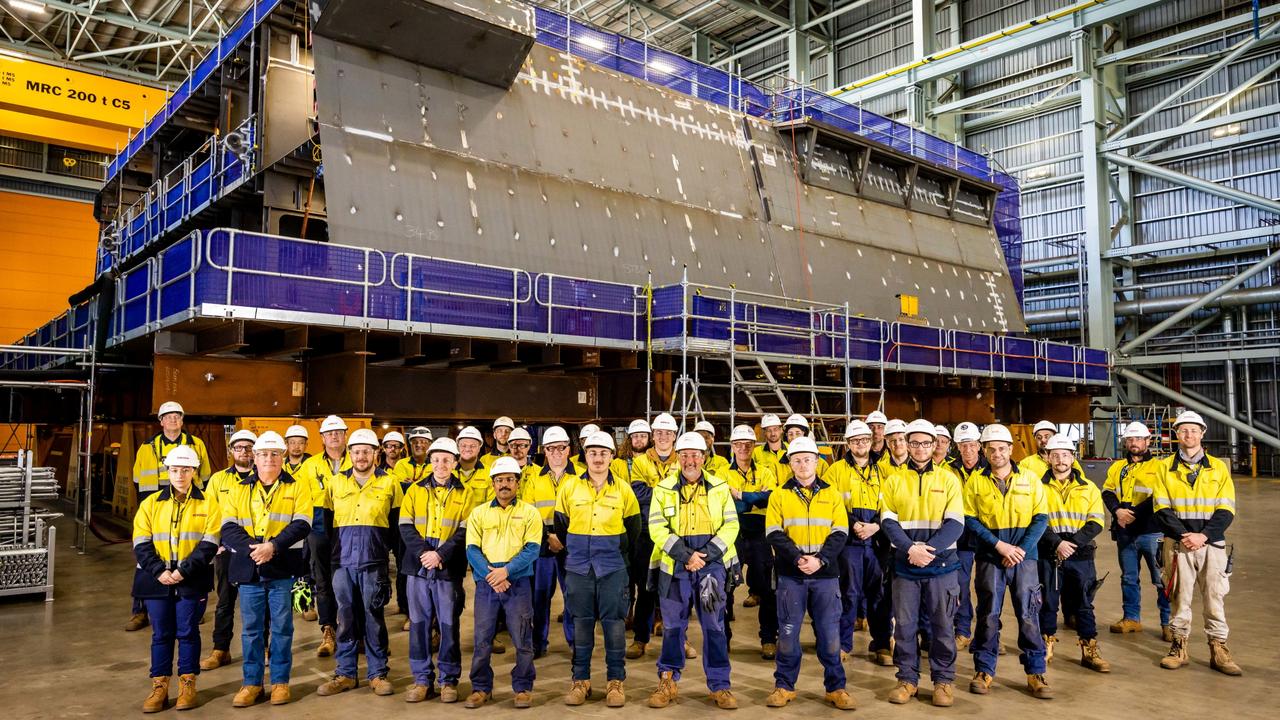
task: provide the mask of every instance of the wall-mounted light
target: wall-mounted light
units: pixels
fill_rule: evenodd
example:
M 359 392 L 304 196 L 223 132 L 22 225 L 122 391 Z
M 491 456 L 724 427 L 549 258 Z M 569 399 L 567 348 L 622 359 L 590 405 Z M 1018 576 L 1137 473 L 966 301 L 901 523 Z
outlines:
M 1051 165 L 1045 165 L 1032 168 L 1026 172 L 1025 176 L 1027 180 L 1039 180 L 1049 178 L 1055 175 L 1055 168 Z
M 1215 127 L 1211 132 L 1211 137 L 1217 139 L 1229 136 L 1239 135 L 1241 131 L 1241 125 L 1238 123 L 1231 123 L 1226 125 Z

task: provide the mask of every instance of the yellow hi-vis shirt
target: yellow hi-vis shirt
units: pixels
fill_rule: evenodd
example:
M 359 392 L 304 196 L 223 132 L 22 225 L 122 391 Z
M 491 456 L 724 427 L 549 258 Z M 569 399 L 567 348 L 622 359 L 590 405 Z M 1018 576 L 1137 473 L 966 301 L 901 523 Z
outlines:
M 1106 522 L 1100 489 L 1092 482 L 1073 471 L 1065 480 L 1059 480 L 1050 475 L 1045 483 L 1048 502 L 1048 528 L 1058 535 L 1079 533 L 1089 522 L 1097 524 L 1099 532 Z
M 558 478 L 550 467 L 545 465 L 541 466 L 531 465 L 527 467 L 522 475 L 518 495 L 519 499 L 533 506 L 539 513 L 543 523 L 549 532 L 553 524 L 557 497 L 560 490 L 568 480 L 579 478 L 572 465 L 568 463 Z
M 460 463 L 456 466 L 455 473 L 471 491 L 473 500 L 478 505 L 492 501 L 495 497 L 489 467 L 478 458 L 471 469 L 464 469 Z
M 744 502 L 747 495 L 754 495 L 770 493 L 778 488 L 776 476 L 770 467 L 752 462 L 745 471 L 737 465 L 736 460 L 724 473 L 722 477 L 728 483 L 730 487 L 744 494 Z M 748 515 L 758 518 L 762 530 L 767 508 L 767 498 L 760 503 L 752 505 L 741 514 L 740 520 L 745 522 Z
M 207 451 L 201 439 L 182 430 L 174 441 L 169 441 L 163 433 L 159 433 L 137 448 L 133 469 L 133 479 L 139 493 L 156 491 L 169 485 L 168 470 L 163 461 L 168 452 L 179 445 L 187 445 L 195 451 L 200 463 L 197 474 L 195 485 L 202 487 L 211 474 L 211 467 Z
M 334 471 L 333 462 L 324 451 L 309 458 L 303 463 L 301 471 L 295 478 L 309 482 L 311 486 L 313 504 L 318 508 L 329 510 L 335 510 L 331 489 L 336 477 L 351 470 L 351 462 L 349 453 L 345 452 L 338 464 L 338 471 Z
M 708 562 L 719 562 L 731 569 L 737 562 L 735 543 L 739 529 L 738 515 L 727 483 L 722 479 L 704 472 L 698 482 L 690 483 L 681 475 L 664 479 L 654 490 L 647 522 L 649 533 L 654 544 L 649 567 L 666 575 L 666 582 L 697 552 L 706 553 Z
M 838 557 L 845 544 L 849 532 L 848 517 L 841 494 L 833 487 L 815 476 L 814 483 L 805 489 L 793 478 L 771 493 L 766 514 L 766 535 L 777 556 L 776 573 L 797 578 L 804 576 L 795 565 L 801 555 L 816 555 L 823 563 L 823 568 L 809 577 L 839 577 Z
M 662 480 L 679 473 L 679 466 L 677 454 L 673 449 L 665 461 L 661 459 L 654 448 L 649 448 L 646 452 L 633 458 L 631 473 L 631 481 L 641 480 L 650 487 L 656 487 Z
M 418 463 L 411 455 L 397 461 L 392 473 L 405 487 L 431 477 L 433 470 L 433 465 L 429 462 Z
M 516 567 L 510 563 L 527 550 L 531 544 L 535 549 L 541 545 L 544 529 L 540 515 L 534 507 L 527 503 L 517 499 L 504 508 L 495 500 L 477 505 L 466 520 L 466 542 L 469 558 L 473 548 L 479 551 L 487 565 L 508 567 L 508 579 L 512 581 L 531 576 L 533 572 L 532 559 L 536 559 L 536 552 L 525 555 L 531 560 Z M 473 560 L 471 564 L 477 582 L 484 582 L 485 575 Z
M 1228 466 L 1221 460 L 1206 453 L 1198 462 L 1187 464 L 1176 451 L 1172 458 L 1162 458 L 1159 463 L 1153 495 L 1156 518 L 1167 536 L 1178 540 L 1183 532 L 1204 533 L 1212 544 L 1219 545 L 1225 543 L 1225 531 L 1234 519 L 1236 506 L 1236 497 L 1233 480 Z
M 392 530 L 389 526 L 392 511 L 402 506 L 403 494 L 399 481 L 381 468 L 375 468 L 372 475 L 361 485 L 354 477 L 354 469 L 339 473 L 330 478 L 327 490 L 333 506 L 335 532 L 333 537 L 335 566 L 342 567 L 364 568 L 387 563 Z
M 903 577 L 919 578 L 941 575 L 959 568 L 956 552 L 959 539 L 964 530 L 965 518 L 962 486 L 958 475 L 948 465 L 928 462 L 923 469 L 918 469 L 910 462 L 881 482 L 882 507 L 881 514 L 883 531 L 895 550 L 895 572 Z M 907 552 L 914 543 L 926 543 L 934 548 L 935 559 L 922 569 L 907 562 Z
M 132 595 L 141 598 L 169 598 L 173 592 L 185 597 L 207 595 L 213 584 L 212 561 L 220 541 L 221 513 L 217 503 L 193 485 L 181 504 L 173 498 L 171 487 L 166 487 L 142 500 L 134 519 L 132 541 L 136 564 Z M 165 586 L 156 579 L 166 570 L 179 570 L 185 578 L 179 586 Z
M 239 481 L 228 482 L 220 500 L 224 524 L 233 523 L 241 527 L 252 538 L 268 541 L 276 537 L 292 522 L 301 521 L 310 526 L 314 514 L 309 483 L 298 481 L 285 473 L 269 488 L 263 487 L 254 473 Z M 290 546 L 296 549 L 303 548 L 305 538 Z
M 1016 545 L 1023 549 L 1028 560 L 1038 559 L 1037 545 L 1048 520 L 1048 498 L 1041 477 L 1021 468 L 1015 462 L 1007 479 L 1007 490 L 1002 493 L 995 480 L 990 466 L 979 472 L 971 473 L 964 487 L 964 499 L 966 526 L 977 541 L 977 551 L 989 560 L 999 560 L 994 548 L 997 540 Z
M 556 498 L 554 531 L 561 535 L 567 550 L 566 570 L 582 576 L 594 571 L 598 578 L 627 567 L 627 555 L 631 542 L 641 529 L 640 509 L 632 487 L 610 475 L 598 492 L 589 478 L 569 477 L 560 485 Z

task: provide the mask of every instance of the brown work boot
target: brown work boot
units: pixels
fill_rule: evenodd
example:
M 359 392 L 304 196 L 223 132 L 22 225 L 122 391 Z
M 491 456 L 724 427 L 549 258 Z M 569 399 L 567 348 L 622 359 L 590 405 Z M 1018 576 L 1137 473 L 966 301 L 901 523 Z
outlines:
M 188 710 L 197 707 L 196 674 L 183 674 L 179 676 L 179 692 L 175 706 L 176 710 Z
M 278 683 L 272 685 L 270 696 L 270 705 L 281 705 L 288 704 L 291 700 L 291 689 L 289 683 Z
M 976 694 L 985 695 L 989 693 L 994 681 L 994 677 L 984 672 L 977 672 L 971 681 L 969 687 L 970 692 Z
M 690 643 L 686 641 L 684 645 L 684 652 L 686 659 L 695 659 L 698 657 L 698 653 L 696 649 Z
M 777 653 L 777 647 L 776 643 L 762 643 L 761 648 L 761 658 L 765 660 L 774 660 Z
M 530 692 L 526 691 L 520 691 L 515 694 L 514 699 L 514 707 L 518 709 L 526 709 L 532 707 L 532 696 Z
M 432 695 L 430 687 L 415 683 L 408 688 L 405 695 L 405 702 L 410 703 L 422 702 Z
M 607 707 L 614 708 L 619 708 L 624 706 L 625 702 L 625 690 L 623 680 L 609 680 L 606 689 L 605 703 Z
M 125 626 L 126 632 L 134 632 L 149 626 L 149 618 L 146 612 L 132 614 Z
M 660 673 L 659 683 L 657 687 L 650 696 L 648 700 L 649 707 L 654 708 L 665 708 L 675 700 L 678 694 L 678 688 L 672 672 L 668 671 Z
M 1045 660 L 1046 664 L 1051 663 L 1054 656 L 1054 647 L 1058 641 L 1055 635 L 1044 635 L 1042 636 L 1045 649 Z
M 507 651 L 507 647 L 504 641 L 497 637 L 495 637 L 491 644 L 491 654 L 505 654 Z
M 589 680 L 574 680 L 564 699 L 565 704 L 571 706 L 579 706 L 585 703 L 585 701 L 591 697 L 592 693 L 591 684 Z
M 933 707 L 951 707 L 954 702 L 954 687 L 952 683 L 938 683 L 934 685 L 932 700 Z
M 1040 699 L 1051 699 L 1053 696 L 1053 692 L 1047 682 L 1047 678 L 1042 674 L 1027 675 L 1027 681 L 1028 687 L 1033 697 Z
M 779 687 L 776 687 L 766 698 L 766 706 L 776 708 L 783 707 L 796 698 L 796 692 Z
M 373 678 L 369 682 L 370 688 L 375 695 L 382 696 L 390 696 L 394 693 L 393 685 L 389 679 L 384 675 Z
M 1118 634 L 1133 633 L 1137 633 L 1143 630 L 1142 624 L 1137 620 L 1126 618 L 1110 625 L 1110 632 Z
M 305 621 L 310 622 L 314 622 L 318 620 L 318 612 L 315 607 L 307 609 L 303 611 L 302 616 Z
M 825 701 L 831 704 L 837 709 L 849 711 L 856 709 L 856 703 L 853 697 L 843 688 L 826 693 L 824 697 Z
M 1107 673 L 1111 672 L 1111 667 L 1109 662 L 1102 658 L 1097 639 L 1084 640 L 1082 638 L 1079 642 L 1082 652 L 1082 657 L 1081 662 L 1082 666 L 1100 673 Z
M 918 689 L 916 685 L 909 683 L 905 681 L 899 680 L 896 687 L 889 692 L 888 701 L 893 704 L 904 704 L 917 695 Z
M 335 653 L 336 647 L 336 632 L 334 628 L 326 625 L 322 627 L 322 641 L 316 651 L 317 657 L 330 657 Z
M 961 635 L 957 635 L 955 638 L 957 652 L 961 652 L 967 649 L 971 643 L 971 637 Z
M 402 632 L 409 632 L 412 626 L 412 621 L 407 617 L 402 626 Z
M 1211 657 L 1210 662 L 1210 667 L 1224 674 L 1231 676 L 1238 676 L 1242 675 L 1242 670 L 1239 666 L 1233 659 L 1228 648 L 1224 640 L 1210 639 L 1209 644 Z
M 260 685 L 245 685 L 240 688 L 233 698 L 233 707 L 240 708 L 250 707 L 256 703 L 263 693 L 263 687 Z
M 170 681 L 170 677 L 152 677 L 153 685 L 151 692 L 144 702 L 142 709 L 144 713 L 152 713 L 164 710 L 167 705 Z
M 1171 643 L 1171 646 L 1166 656 L 1160 660 L 1160 666 L 1166 669 L 1177 669 L 1185 665 L 1189 662 L 1186 644 L 1186 638 L 1175 635 Z
M 230 656 L 229 651 L 213 649 L 207 657 L 200 662 L 200 669 L 205 671 L 216 669 L 230 662 Z
M 628 647 L 624 656 L 628 659 L 638 659 L 644 656 L 648 644 L 635 641 L 633 641 Z
M 895 666 L 894 665 L 892 650 L 883 648 L 877 650 L 872 653 L 872 661 L 880 666 L 889 667 Z
M 1162 625 L 1162 640 L 1166 642 L 1172 642 L 1173 636 L 1173 631 L 1171 625 Z
M 467 698 L 464 704 L 464 708 L 473 709 L 481 707 L 487 703 L 492 697 L 491 693 L 477 691 L 473 691 Z
M 738 703 L 731 691 L 726 689 L 717 691 L 711 692 L 710 697 L 719 709 L 723 709 L 730 710 L 738 708 Z
M 355 678 L 335 675 L 332 679 L 317 688 L 316 694 L 320 696 L 329 696 L 338 694 L 357 688 L 357 681 Z
M 442 684 L 440 688 L 440 699 L 442 703 L 453 703 L 457 702 L 459 698 L 457 690 L 456 684 Z
M 744 601 L 743 606 L 745 608 L 753 608 L 759 606 L 759 596 L 750 593 Z

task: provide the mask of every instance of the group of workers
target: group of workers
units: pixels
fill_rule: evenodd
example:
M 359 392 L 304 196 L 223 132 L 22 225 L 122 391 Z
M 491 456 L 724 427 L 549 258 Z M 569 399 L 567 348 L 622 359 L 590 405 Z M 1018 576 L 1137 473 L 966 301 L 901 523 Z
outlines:
M 898 669 L 889 702 L 903 705 L 919 694 L 922 648 L 927 648 L 933 706 L 953 705 L 957 652 L 970 650 L 976 669 L 968 690 L 982 696 L 994 690 L 1004 598 L 1010 596 L 1029 695 L 1047 700 L 1054 694 L 1045 674 L 1057 641 L 1059 611 L 1078 637 L 1082 666 L 1105 673 L 1094 612 L 1096 539 L 1110 514 L 1123 576 L 1123 618 L 1109 628 L 1116 633 L 1141 631 L 1142 561 L 1157 594 L 1169 670 L 1187 664 L 1192 598 L 1201 596 L 1211 667 L 1231 676 L 1242 673 L 1228 651 L 1224 605 L 1232 565 L 1224 534 L 1235 515 L 1235 494 L 1228 466 L 1202 449 L 1205 421 L 1193 411 L 1177 416 L 1175 453 L 1153 458 L 1148 428 L 1138 421 L 1123 428 L 1126 456 L 1113 464 L 1101 489 L 1084 477 L 1073 442 L 1048 421 L 1033 428 L 1039 452 L 1015 462 L 1013 436 L 1006 426 L 890 420 L 880 410 L 848 424 L 841 460 L 824 459 L 804 417 L 765 415 L 759 425 L 732 428 L 729 458 L 715 454 L 713 425 L 702 421 L 685 434 L 670 414 L 630 423 L 621 453 L 612 434 L 590 424 L 580 430 L 576 455 L 568 431 L 556 425 L 540 432 L 541 464 L 532 461 L 533 436 L 506 416 L 493 422 L 491 448 L 475 426 L 438 439 L 425 426 L 379 436 L 329 415 L 320 426 L 323 452 L 306 457 L 307 429 L 232 434 L 229 467 L 213 474 L 202 441 L 184 431 L 182 408 L 170 401 L 159 408 L 161 432 L 139 449 L 134 469 L 141 503 L 134 522 L 135 612 L 128 628 L 152 626 L 151 690 L 144 712 L 168 708 L 176 640 L 180 710 L 196 707 L 196 675 L 227 663 L 237 599 L 242 627 L 243 681 L 233 706 L 290 702 L 295 582 L 306 577 L 316 602 L 303 613 L 323 627 L 318 656 L 335 656 L 335 674 L 316 691 L 323 697 L 356 689 L 361 654 L 372 693 L 389 696 L 387 608 L 394 596 L 408 616 L 410 685 L 404 700 L 458 702 L 462 669 L 460 620 L 468 600 L 463 580 L 473 576 L 474 639 L 465 707 L 478 708 L 493 700 L 492 654 L 507 651 L 497 635 L 505 629 L 516 657 L 511 677 L 515 708 L 531 706 L 536 660 L 548 652 L 555 587 L 565 596 L 561 631 L 572 654 L 572 681 L 563 702 L 574 707 L 593 699 L 592 660 L 598 623 L 604 637 L 605 705 L 625 705 L 626 660 L 643 658 L 655 631 L 661 633 L 657 684 L 647 704 L 658 709 L 675 703 L 686 660 L 700 655 L 686 638 L 695 611 L 702 631 L 701 658 L 710 699 L 718 708 L 735 709 L 729 653 L 734 588 L 745 578 L 748 607 L 758 607 L 761 657 L 776 664 L 768 707 L 783 707 L 796 698 L 804 620 L 812 621 L 827 703 L 841 710 L 855 709 L 842 663 L 853 655 L 855 630 L 868 631 L 870 661 Z M 201 662 L 199 623 L 217 586 L 212 653 Z M 392 556 L 401 584 L 390 578 Z

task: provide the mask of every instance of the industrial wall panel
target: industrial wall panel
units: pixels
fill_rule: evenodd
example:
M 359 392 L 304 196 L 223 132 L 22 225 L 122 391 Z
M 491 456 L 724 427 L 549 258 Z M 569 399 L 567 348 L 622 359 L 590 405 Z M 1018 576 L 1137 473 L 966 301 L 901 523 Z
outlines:
M 68 308 L 68 296 L 82 289 L 91 281 L 99 227 L 93 217 L 93 205 L 86 203 L 0 191 L 0 289 L 0 344 L 13 342 Z

